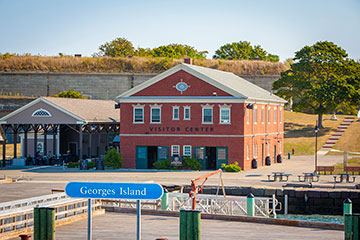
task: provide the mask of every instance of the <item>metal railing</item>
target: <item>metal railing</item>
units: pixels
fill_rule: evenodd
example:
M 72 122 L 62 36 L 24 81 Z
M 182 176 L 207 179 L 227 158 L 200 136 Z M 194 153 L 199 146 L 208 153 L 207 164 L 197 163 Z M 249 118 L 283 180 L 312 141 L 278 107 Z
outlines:
M 196 209 L 202 212 L 210 214 L 238 215 L 247 215 L 247 197 L 239 196 L 230 196 L 228 195 L 225 197 L 221 195 L 221 196 L 202 194 L 198 194 L 196 197 L 197 200 Z M 192 206 L 192 202 L 188 194 L 184 193 L 169 193 L 168 196 L 169 206 L 169 210 L 174 211 L 178 211 L 183 209 L 190 210 Z M 271 198 L 260 197 L 255 197 L 255 215 L 269 217 Z
M 87 199 L 76 199 L 67 197 L 65 193 L 60 193 L 58 194 L 48 195 L 39 197 L 20 200 L 1 204 L 2 210 L 0 213 L 0 239 L 7 239 L 16 237 L 20 234 L 29 233 L 33 232 L 34 212 L 34 207 L 51 207 L 55 208 L 55 223 L 57 227 L 74 221 L 86 217 L 87 211 Z M 94 199 L 92 203 L 92 206 L 95 211 L 101 209 L 101 200 Z

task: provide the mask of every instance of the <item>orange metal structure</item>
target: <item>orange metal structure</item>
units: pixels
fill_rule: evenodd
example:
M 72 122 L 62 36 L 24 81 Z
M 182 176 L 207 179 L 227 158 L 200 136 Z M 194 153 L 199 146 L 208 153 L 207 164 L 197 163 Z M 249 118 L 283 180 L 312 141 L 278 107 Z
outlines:
M 218 170 L 202 176 L 198 178 L 191 180 L 191 185 L 192 189 L 189 193 L 189 197 L 193 198 L 192 199 L 192 210 L 195 210 L 196 204 L 196 196 L 199 191 L 203 192 L 203 186 L 209 177 L 218 173 L 221 173 L 222 171 L 222 169 L 218 169 Z M 199 186 L 197 184 L 198 180 L 199 181 L 203 179 L 205 179 L 203 183 Z

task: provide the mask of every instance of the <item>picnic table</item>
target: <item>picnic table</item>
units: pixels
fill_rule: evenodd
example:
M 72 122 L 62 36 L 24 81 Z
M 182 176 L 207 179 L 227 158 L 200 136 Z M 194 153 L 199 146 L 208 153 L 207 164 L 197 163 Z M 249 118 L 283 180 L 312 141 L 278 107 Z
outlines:
M 288 181 L 288 177 L 292 174 L 286 174 L 283 172 L 271 172 L 273 173 L 266 176 L 268 176 L 268 180 L 270 181 L 274 181 L 274 182 L 278 180 L 278 181 L 283 182 L 284 182 Z
M 352 176 L 353 180 L 351 182 L 350 178 L 350 174 L 348 173 L 342 173 L 338 174 L 340 179 L 339 180 L 339 181 L 336 180 L 337 176 L 336 175 L 332 177 L 334 177 L 334 182 L 337 183 L 341 183 L 345 180 L 348 183 L 354 183 L 356 178 L 356 176 Z
M 319 180 L 319 176 L 311 172 L 312 173 L 303 173 L 303 175 L 298 175 L 299 181 L 302 182 L 318 182 Z

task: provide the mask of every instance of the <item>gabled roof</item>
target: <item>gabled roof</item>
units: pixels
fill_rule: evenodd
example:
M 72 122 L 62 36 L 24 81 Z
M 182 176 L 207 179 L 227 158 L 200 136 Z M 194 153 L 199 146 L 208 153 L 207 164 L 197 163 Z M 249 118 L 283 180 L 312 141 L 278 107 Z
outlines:
M 181 70 L 185 71 L 202 80 L 230 94 L 235 97 L 243 99 L 252 100 L 272 101 L 273 102 L 286 103 L 286 100 L 283 99 L 252 83 L 232 73 L 188 64 L 181 63 L 176 66 L 160 74 L 137 86 L 125 92 L 117 97 L 116 99 L 119 100 L 122 98 L 126 98 L 130 97 L 134 94 L 150 86 L 175 73 Z
M 41 97 L 33 101 L 14 111 L 0 119 L 0 122 L 4 122 L 11 117 L 40 102 L 43 102 L 51 106 L 72 117 L 78 121 L 85 123 L 108 122 L 120 122 L 120 115 L 118 110 L 116 110 L 114 106 L 116 102 L 109 100 L 99 100 L 83 99 L 65 98 L 45 97 Z

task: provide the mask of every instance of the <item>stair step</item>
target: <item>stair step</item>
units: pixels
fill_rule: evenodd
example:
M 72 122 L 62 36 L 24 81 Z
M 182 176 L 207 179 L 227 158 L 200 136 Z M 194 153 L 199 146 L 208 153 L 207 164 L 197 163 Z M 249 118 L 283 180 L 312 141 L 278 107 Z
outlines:
M 335 144 L 337 142 L 327 142 L 324 144 Z
M 332 148 L 332 146 L 324 146 L 321 148 Z

